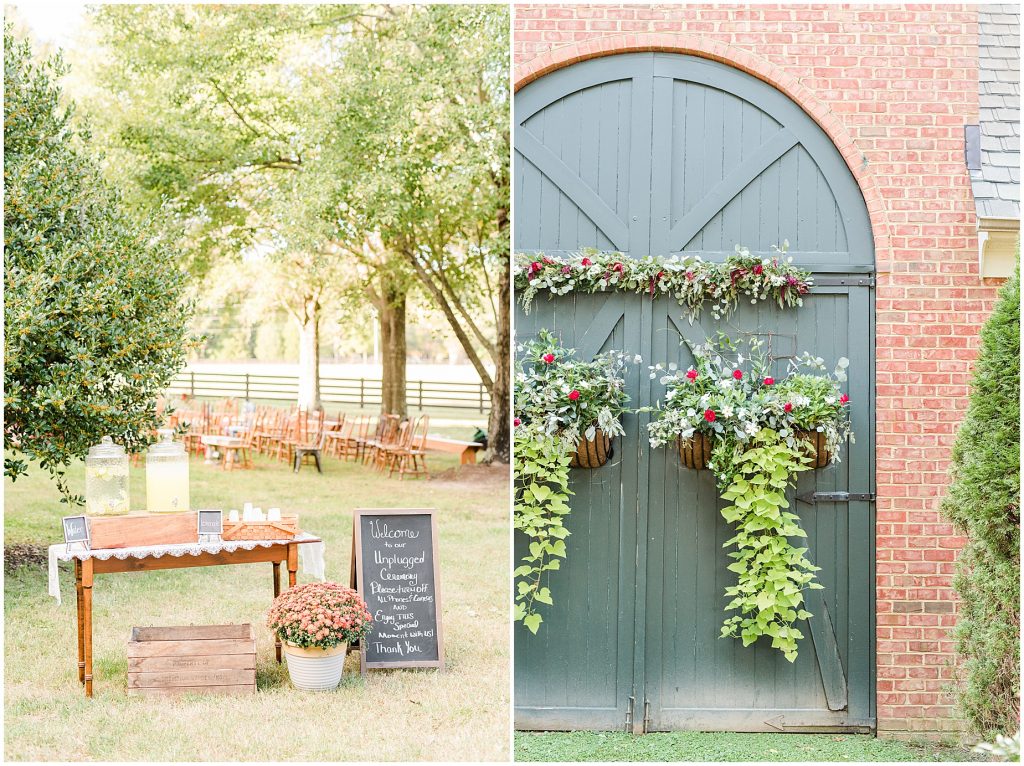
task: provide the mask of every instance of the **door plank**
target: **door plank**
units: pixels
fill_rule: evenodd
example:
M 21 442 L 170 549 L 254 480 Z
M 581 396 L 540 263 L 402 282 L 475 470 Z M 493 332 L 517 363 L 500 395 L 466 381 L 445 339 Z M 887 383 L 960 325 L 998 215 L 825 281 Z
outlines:
M 847 709 L 848 701 L 848 693 L 846 677 L 838 649 L 837 641 L 826 599 L 820 596 L 821 591 L 814 591 L 818 596 L 814 599 L 815 603 L 811 609 L 813 615 L 808 621 L 829 710 L 836 711 Z
M 669 243 L 680 243 L 678 248 L 669 246 L 671 250 L 681 249 L 700 232 L 709 221 L 768 167 L 781 157 L 797 143 L 797 138 L 788 129 L 782 129 L 758 148 L 756 152 L 732 170 L 720 181 L 672 227 L 669 233 Z
M 515 130 L 515 143 L 517 151 L 536 167 L 597 226 L 620 251 L 629 250 L 629 232 L 627 226 L 609 206 L 573 171 L 557 156 L 539 141 L 525 128 L 520 127 Z

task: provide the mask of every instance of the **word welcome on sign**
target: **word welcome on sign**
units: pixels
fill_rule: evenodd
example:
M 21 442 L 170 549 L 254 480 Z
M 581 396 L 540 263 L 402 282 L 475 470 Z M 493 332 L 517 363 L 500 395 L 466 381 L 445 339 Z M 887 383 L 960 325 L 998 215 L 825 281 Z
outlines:
M 353 549 L 351 582 L 366 602 L 373 621 L 373 629 L 360 642 L 361 669 L 392 667 L 444 667 L 439 584 L 438 541 L 435 511 L 431 509 L 357 509 L 354 514 Z

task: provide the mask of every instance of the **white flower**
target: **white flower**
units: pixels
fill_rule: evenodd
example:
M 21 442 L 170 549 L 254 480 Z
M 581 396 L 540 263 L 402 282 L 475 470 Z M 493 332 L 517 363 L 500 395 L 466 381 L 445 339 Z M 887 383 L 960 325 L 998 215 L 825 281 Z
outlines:
M 724 390 L 728 390 L 732 388 L 733 384 L 733 380 L 728 378 L 724 378 L 719 381 L 719 387 Z
M 753 422 L 747 422 L 744 427 L 745 432 L 749 435 L 753 435 L 757 434 L 758 430 L 757 425 Z
M 734 412 L 730 405 L 726 405 L 721 408 L 721 415 L 726 418 L 729 418 L 733 416 Z
M 688 408 L 685 414 L 689 417 L 695 417 L 696 415 L 696 410 L 693 408 Z

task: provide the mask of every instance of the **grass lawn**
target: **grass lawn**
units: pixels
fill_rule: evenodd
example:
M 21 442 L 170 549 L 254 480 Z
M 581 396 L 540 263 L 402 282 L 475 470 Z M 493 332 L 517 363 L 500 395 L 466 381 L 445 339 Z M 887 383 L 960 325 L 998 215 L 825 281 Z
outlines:
M 834 734 L 726 733 L 688 732 L 658 733 L 636 736 L 620 732 L 573 732 L 569 733 L 517 733 L 515 737 L 515 761 L 650 761 L 736 762 L 759 761 L 786 762 L 844 761 L 919 762 L 984 760 L 963 747 L 943 746 L 936 743 L 917 743 L 877 739 L 868 735 Z
M 430 481 L 383 479 L 367 467 L 327 458 L 322 477 L 309 465 L 298 474 L 257 455 L 255 470 L 224 473 L 194 458 L 191 467 L 192 507 L 236 508 L 245 501 L 299 513 L 301 527 L 325 538 L 328 578 L 347 583 L 354 507 L 435 507 L 438 511 L 446 671 L 372 671 L 364 681 L 358 674 L 358 654 L 350 654 L 341 688 L 331 693 L 299 692 L 290 686 L 285 668 L 274 661 L 272 636 L 263 623 L 272 595 L 271 566 L 250 565 L 97 576 L 94 597 L 94 699 L 87 700 L 77 679 L 74 584 L 70 564 L 61 564 L 62 605 L 47 595 L 45 566 L 23 565 L 5 577 L 5 755 L 7 760 L 249 760 L 404 760 L 506 760 L 509 752 L 509 657 L 507 592 L 509 567 L 508 482 L 505 470 L 467 467 Z M 131 626 L 253 622 L 257 633 L 257 695 L 242 697 L 192 697 L 176 701 L 126 697 L 126 646 Z M 5 544 L 58 542 L 61 516 L 67 513 L 42 471 L 5 483 Z M 144 468 L 131 472 L 133 507 L 144 506 Z M 432 476 L 455 466 L 456 457 L 430 454 Z M 72 488 L 85 489 L 81 463 L 70 472 Z

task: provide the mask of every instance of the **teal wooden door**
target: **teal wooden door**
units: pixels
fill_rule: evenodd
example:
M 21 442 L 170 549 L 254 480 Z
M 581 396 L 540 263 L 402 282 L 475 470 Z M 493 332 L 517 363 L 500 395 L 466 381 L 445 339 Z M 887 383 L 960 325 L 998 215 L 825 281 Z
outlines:
M 548 327 L 587 357 L 611 347 L 643 355 L 644 368 L 632 370 L 627 383 L 635 407 L 657 402 L 664 390 L 646 374 L 646 364 L 692 362 L 681 338 L 702 338 L 720 328 L 733 335 L 767 334 L 780 373 L 788 358 L 806 349 L 830 360 L 848 356 L 856 444 L 844 449 L 840 464 L 802 476 L 793 500 L 811 539 L 811 552 L 826 590 L 812 593 L 812 617 L 797 662 L 791 665 L 770 647 L 717 638 L 730 574 L 722 544 L 730 535 L 710 473 L 685 470 L 672 450 L 651 450 L 646 439 L 647 416 L 628 415 L 612 461 L 598 471 L 574 470 L 568 561 L 550 582 L 557 601 L 536 638 L 517 627 L 515 650 L 516 725 L 525 729 L 869 730 L 874 726 L 873 575 L 873 251 L 870 226 L 861 194 L 837 150 L 812 120 L 785 96 L 759 80 L 715 62 L 673 54 L 628 54 L 603 58 L 564 68 L 527 86 L 516 95 L 515 248 L 563 254 L 588 245 L 637 257 L 685 252 L 720 261 L 739 243 L 761 252 L 788 238 L 794 260 L 815 272 L 817 285 L 801 309 L 782 311 L 769 305 L 743 306 L 725 323 L 706 315 L 691 327 L 674 301 L 614 293 L 589 296 L 539 297 L 530 315 L 517 314 L 517 338 Z

